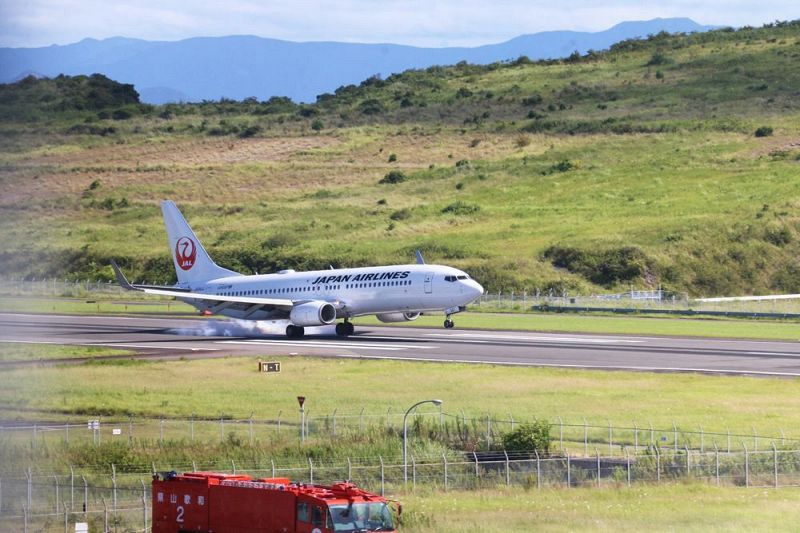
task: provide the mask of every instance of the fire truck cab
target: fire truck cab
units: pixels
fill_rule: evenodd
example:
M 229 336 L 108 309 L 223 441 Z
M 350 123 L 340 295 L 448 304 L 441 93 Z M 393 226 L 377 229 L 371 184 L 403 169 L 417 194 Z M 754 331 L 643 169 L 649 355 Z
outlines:
M 392 513 L 385 498 L 367 492 L 347 482 L 324 486 L 293 483 L 288 478 L 271 478 L 255 479 L 245 475 L 233 475 L 204 472 L 179 474 L 172 472 L 160 476 L 155 474 L 152 487 L 153 533 L 182 533 L 186 532 L 229 533 L 261 532 L 266 533 L 338 533 L 395 532 Z

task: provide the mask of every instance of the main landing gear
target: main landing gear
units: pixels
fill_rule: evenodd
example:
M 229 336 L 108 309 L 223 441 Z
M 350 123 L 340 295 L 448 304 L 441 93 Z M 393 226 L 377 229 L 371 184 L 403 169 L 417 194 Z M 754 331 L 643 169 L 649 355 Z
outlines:
M 286 336 L 289 338 L 302 338 L 304 335 L 304 328 L 301 326 L 296 326 L 291 324 L 286 327 Z
M 345 321 L 337 324 L 335 330 L 337 335 L 341 337 L 345 337 L 354 334 L 354 326 L 350 321 L 345 320 Z
M 445 320 L 444 323 L 444 327 L 447 329 L 452 329 L 454 326 L 454 322 L 451 320 L 449 315 L 448 315 Z

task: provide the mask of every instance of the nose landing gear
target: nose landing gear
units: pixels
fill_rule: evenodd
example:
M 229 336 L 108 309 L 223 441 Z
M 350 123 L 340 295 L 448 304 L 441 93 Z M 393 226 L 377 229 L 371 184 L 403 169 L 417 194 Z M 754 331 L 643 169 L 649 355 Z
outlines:
M 451 320 L 449 315 L 448 315 L 444 322 L 444 327 L 447 329 L 452 329 L 454 326 L 454 322 Z

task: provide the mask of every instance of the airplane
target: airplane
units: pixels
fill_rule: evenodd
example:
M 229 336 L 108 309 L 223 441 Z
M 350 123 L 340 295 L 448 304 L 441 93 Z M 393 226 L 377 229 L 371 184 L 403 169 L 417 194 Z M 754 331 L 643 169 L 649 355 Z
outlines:
M 247 320 L 288 320 L 285 335 L 290 338 L 303 338 L 305 327 L 329 325 L 341 320 L 335 327 L 336 335 L 344 337 L 354 334 L 353 318 L 373 314 L 383 323 L 411 321 L 426 313 L 442 311 L 445 315 L 444 328 L 455 327 L 451 315 L 465 310 L 467 305 L 484 293 L 483 287 L 463 271 L 448 266 L 427 264 L 417 250 L 415 264 L 335 269 L 300 272 L 284 270 L 271 274 L 246 275 L 218 266 L 205 250 L 174 202 L 168 200 L 160 203 L 178 282 L 173 286 L 161 286 L 130 284 L 115 261 L 111 263 L 117 280 L 124 289 L 174 297 L 195 307 L 204 315 L 218 315 Z

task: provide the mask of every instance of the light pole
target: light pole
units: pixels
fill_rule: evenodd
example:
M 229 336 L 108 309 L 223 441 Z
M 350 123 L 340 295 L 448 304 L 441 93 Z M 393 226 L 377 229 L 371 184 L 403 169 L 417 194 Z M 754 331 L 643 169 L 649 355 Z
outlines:
M 433 399 L 431 400 L 424 400 L 417 403 L 411 406 L 406 412 L 404 416 L 403 425 L 403 455 L 404 477 L 404 482 L 407 482 L 407 418 L 410 413 L 418 406 L 425 403 L 432 403 L 435 405 L 440 406 L 442 403 L 442 401 L 438 399 Z

